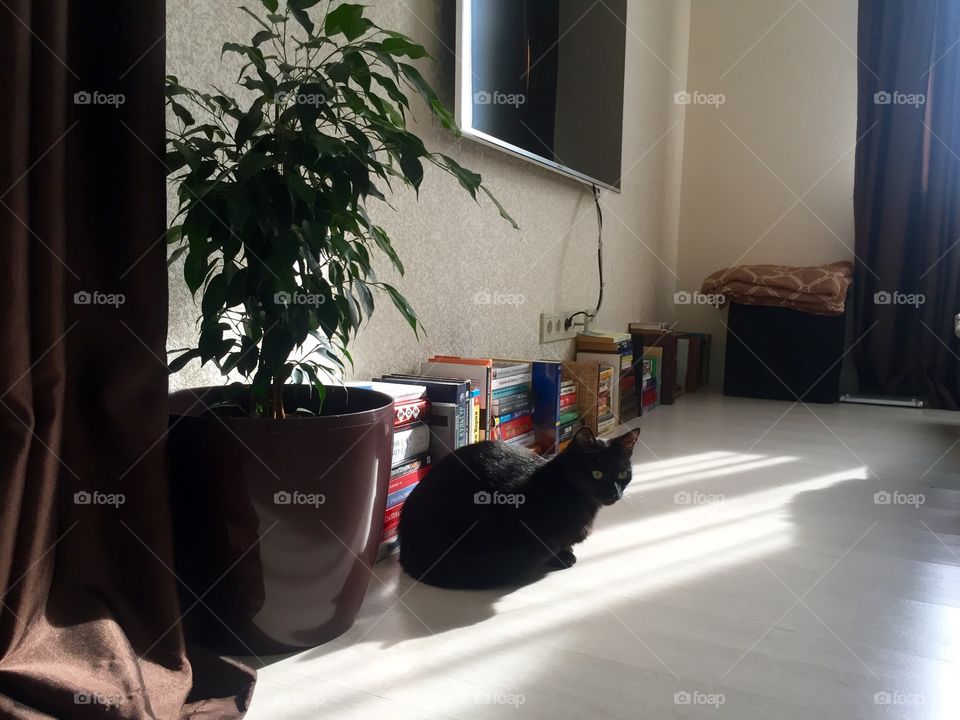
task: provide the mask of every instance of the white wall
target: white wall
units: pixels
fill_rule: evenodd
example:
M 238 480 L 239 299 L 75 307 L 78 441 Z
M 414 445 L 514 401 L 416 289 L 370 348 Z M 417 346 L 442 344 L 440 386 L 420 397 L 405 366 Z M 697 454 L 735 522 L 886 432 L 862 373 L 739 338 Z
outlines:
M 688 105 L 685 130 L 679 250 L 679 290 L 696 291 L 709 273 L 734 264 L 755 263 L 810 265 L 853 258 L 853 181 L 857 91 L 857 0 L 692 0 L 688 90 L 725 95 L 724 105 Z M 712 332 L 716 342 L 711 373 L 717 386 L 722 376 L 724 330 L 721 321 L 725 314 L 708 307 L 677 306 L 676 317 L 685 329 Z
M 466 140 L 455 142 L 418 106 L 416 128 L 430 148 L 448 152 L 463 164 L 478 171 L 522 226 L 522 234 L 514 233 L 489 204 L 478 207 L 450 179 L 428 171 L 418 203 L 411 192 L 393 198 L 399 214 L 377 207 L 376 218 L 390 231 L 407 268 L 406 278 L 393 278 L 386 269 L 379 274 L 395 282 L 419 313 L 428 334 L 420 343 L 385 299 L 353 347 L 357 377 L 409 369 L 433 353 L 478 354 L 551 358 L 572 356 L 572 343 L 539 345 L 538 314 L 565 308 L 592 308 L 596 301 L 596 226 L 591 194 L 585 186 Z M 685 86 L 690 0 L 629 0 L 623 194 L 604 196 L 606 296 L 598 327 L 623 329 L 629 321 L 670 315 L 676 275 L 684 107 L 672 103 L 673 93 Z M 168 71 L 190 86 L 233 82 L 237 65 L 219 58 L 222 41 L 247 38 L 252 34 L 251 22 L 235 9 L 236 0 L 168 0 Z M 373 0 L 370 12 L 379 25 L 405 32 L 427 46 L 436 61 L 421 63 L 422 70 L 452 107 L 453 85 L 454 9 L 449 0 Z M 184 287 L 178 268 L 171 270 L 170 349 L 192 344 L 197 310 Z M 218 374 L 192 365 L 170 381 L 173 388 L 220 382 Z M 522 296 L 522 305 L 477 305 L 476 293 L 485 291 Z

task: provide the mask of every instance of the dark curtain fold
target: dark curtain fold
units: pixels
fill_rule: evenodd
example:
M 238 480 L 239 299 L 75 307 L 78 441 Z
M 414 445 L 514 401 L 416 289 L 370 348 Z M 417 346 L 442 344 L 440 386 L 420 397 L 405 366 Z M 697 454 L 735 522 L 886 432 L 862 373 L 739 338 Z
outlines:
M 0 301 L 0 463 L 0 718 L 241 718 L 253 688 L 254 674 L 245 667 L 185 648 L 172 559 L 168 491 L 163 453 L 167 419 L 167 378 L 164 364 L 167 316 L 163 97 L 165 8 L 163 0 L 110 1 L 6 0 L 0 8 Z
M 960 310 L 960 104 L 960 4 L 954 0 L 861 0 L 859 10 L 859 107 L 855 189 L 856 252 L 858 259 L 854 284 L 856 337 L 863 337 L 855 351 L 861 392 L 924 398 L 931 407 L 957 409 L 960 404 L 958 348 L 953 319 Z

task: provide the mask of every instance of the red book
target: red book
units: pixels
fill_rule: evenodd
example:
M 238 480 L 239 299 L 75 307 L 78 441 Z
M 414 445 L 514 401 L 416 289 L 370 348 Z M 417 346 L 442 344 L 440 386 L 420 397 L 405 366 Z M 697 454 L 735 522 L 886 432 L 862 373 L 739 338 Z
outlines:
M 394 426 L 398 427 L 410 424 L 419 421 L 424 420 L 430 415 L 430 400 L 425 398 L 421 398 L 415 400 L 403 402 L 395 403 L 394 408 Z
M 384 525 L 382 536 L 382 541 L 387 541 L 397 536 L 403 502 L 401 504 L 387 510 L 385 514 Z
M 567 407 L 577 405 L 577 397 L 576 393 L 572 393 L 565 396 L 561 396 L 560 401 L 560 409 Z
M 532 416 L 527 415 L 508 422 L 499 426 L 500 440 L 507 440 L 524 434 L 533 430 L 533 421 Z

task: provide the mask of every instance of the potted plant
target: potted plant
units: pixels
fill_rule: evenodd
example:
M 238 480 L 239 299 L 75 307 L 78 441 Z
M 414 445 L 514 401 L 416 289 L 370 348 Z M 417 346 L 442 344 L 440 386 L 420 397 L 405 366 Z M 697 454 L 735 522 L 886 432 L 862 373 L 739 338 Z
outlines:
M 185 582 L 188 629 L 201 640 L 234 652 L 267 652 L 322 643 L 350 628 L 362 601 L 378 545 L 392 456 L 391 399 L 376 392 L 344 388 L 335 382 L 350 361 L 348 346 L 379 296 L 386 295 L 415 333 L 420 328 L 417 316 L 399 290 L 374 275 L 375 258 L 385 258 L 402 276 L 403 266 L 388 234 L 367 209 L 371 197 L 382 202 L 396 184 L 419 190 L 427 162 L 452 175 L 475 200 L 483 192 L 515 228 L 516 224 L 475 174 L 445 155 L 431 152 L 407 126 L 410 93 L 421 96 L 436 122 L 458 134 L 452 115 L 410 61 L 426 57 L 426 50 L 402 34 L 380 28 L 364 15 L 364 6 L 317 0 L 260 0 L 262 8 L 239 8 L 259 25 L 249 44 L 226 42 L 222 52 L 242 56 L 242 100 L 222 90 L 198 91 L 168 77 L 166 98 L 179 127 L 169 133 L 167 162 L 180 201 L 176 224 L 170 231 L 171 263 L 182 259 L 184 280 L 200 306 L 198 343 L 171 360 L 172 373 L 194 360 L 215 365 L 226 378 L 243 378 L 224 387 L 201 388 L 172 394 L 169 445 L 178 576 Z

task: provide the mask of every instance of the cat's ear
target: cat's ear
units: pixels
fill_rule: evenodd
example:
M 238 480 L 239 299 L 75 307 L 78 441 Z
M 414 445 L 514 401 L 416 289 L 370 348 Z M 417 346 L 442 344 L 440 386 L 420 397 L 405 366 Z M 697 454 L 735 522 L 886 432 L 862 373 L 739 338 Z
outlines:
M 597 441 L 593 432 L 588 426 L 583 426 L 574 434 L 569 448 L 589 452 L 595 452 Z
M 633 451 L 641 430 L 638 428 L 629 431 L 626 433 L 611 441 L 611 445 L 621 448 L 626 455 L 631 455 Z

